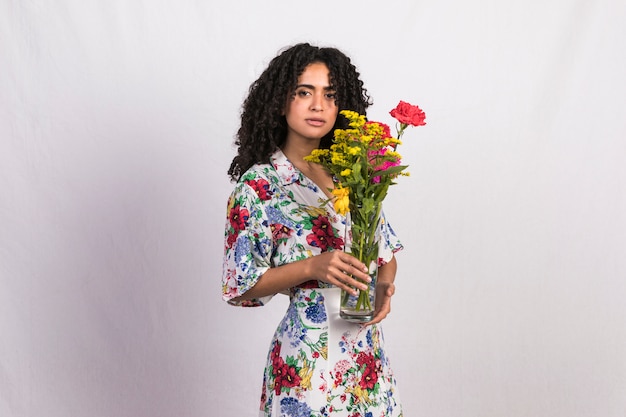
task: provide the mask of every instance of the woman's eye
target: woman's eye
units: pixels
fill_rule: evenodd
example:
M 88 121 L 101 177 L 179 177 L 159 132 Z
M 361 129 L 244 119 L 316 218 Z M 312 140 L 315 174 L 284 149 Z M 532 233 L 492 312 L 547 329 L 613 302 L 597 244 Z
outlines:
M 296 93 L 296 94 L 301 97 L 304 97 L 310 95 L 310 94 L 311 93 L 306 90 L 301 90 Z
M 336 100 L 337 94 L 333 92 L 334 93 L 327 93 L 326 96 L 329 100 L 330 99 Z

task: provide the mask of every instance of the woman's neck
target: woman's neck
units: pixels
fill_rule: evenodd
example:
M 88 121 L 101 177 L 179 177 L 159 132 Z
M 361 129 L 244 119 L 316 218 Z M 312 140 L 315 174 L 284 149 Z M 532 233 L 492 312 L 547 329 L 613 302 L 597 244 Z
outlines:
M 313 150 L 318 148 L 319 142 L 315 143 L 307 142 L 303 142 L 295 143 L 292 141 L 286 141 L 284 145 L 281 148 L 284 155 L 293 163 L 298 165 L 307 164 L 304 160 L 304 157 L 310 154 Z
M 325 170 L 323 166 L 317 163 L 305 161 L 304 157 L 310 154 L 312 150 L 317 149 L 317 146 L 294 146 L 292 142 L 291 145 L 288 141 L 281 149 L 283 153 L 293 166 L 297 169 L 310 180 L 316 184 L 329 200 L 333 198 L 333 194 L 329 191 L 334 187 L 331 175 Z

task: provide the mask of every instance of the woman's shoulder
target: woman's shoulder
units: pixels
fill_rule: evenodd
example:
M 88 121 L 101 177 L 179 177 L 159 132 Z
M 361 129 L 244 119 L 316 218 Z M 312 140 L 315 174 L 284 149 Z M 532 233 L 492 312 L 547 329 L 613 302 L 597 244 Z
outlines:
M 271 163 L 257 163 L 244 172 L 241 176 L 237 183 L 238 184 L 247 184 L 252 181 L 264 180 L 269 181 L 273 178 L 277 176 L 276 171 L 274 167 Z
M 255 195 L 259 197 L 262 201 L 269 200 L 269 197 L 274 194 L 280 181 L 277 173 L 274 167 L 271 163 L 257 163 L 244 172 L 236 183 L 231 196 Z
M 269 158 L 268 162 L 258 162 L 252 166 L 243 173 L 238 181 L 238 184 L 245 184 L 257 180 L 264 180 L 272 183 L 277 181 L 281 175 L 277 168 L 284 157 L 281 150 L 277 149 Z

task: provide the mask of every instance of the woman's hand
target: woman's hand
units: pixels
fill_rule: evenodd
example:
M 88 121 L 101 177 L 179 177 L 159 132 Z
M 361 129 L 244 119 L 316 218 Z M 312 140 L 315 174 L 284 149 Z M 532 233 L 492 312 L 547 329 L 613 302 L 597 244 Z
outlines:
M 353 256 L 342 251 L 337 250 L 330 252 L 325 252 L 307 259 L 310 270 L 307 274 L 313 279 L 325 282 L 336 286 L 357 296 L 359 289 L 367 290 L 368 284 L 371 280 L 367 272 L 365 265 Z
M 363 324 L 368 325 L 378 323 L 384 319 L 391 312 L 391 298 L 395 292 L 395 287 L 394 282 L 397 269 L 397 262 L 394 255 L 389 262 L 383 265 L 378 267 L 378 274 L 376 286 L 375 308 L 374 315 L 371 321 Z
M 375 307 L 374 316 L 371 321 L 363 324 L 364 325 L 369 325 L 381 322 L 391 311 L 391 298 L 395 292 L 395 284 L 392 282 L 378 282 L 376 288 Z

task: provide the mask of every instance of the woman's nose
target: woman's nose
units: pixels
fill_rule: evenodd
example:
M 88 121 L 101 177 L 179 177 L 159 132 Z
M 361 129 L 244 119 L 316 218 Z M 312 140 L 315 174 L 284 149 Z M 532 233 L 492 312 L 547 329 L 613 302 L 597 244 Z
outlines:
M 311 106 L 311 110 L 315 111 L 319 111 L 323 110 L 323 100 L 322 95 L 318 94 L 314 94 L 312 98 Z

